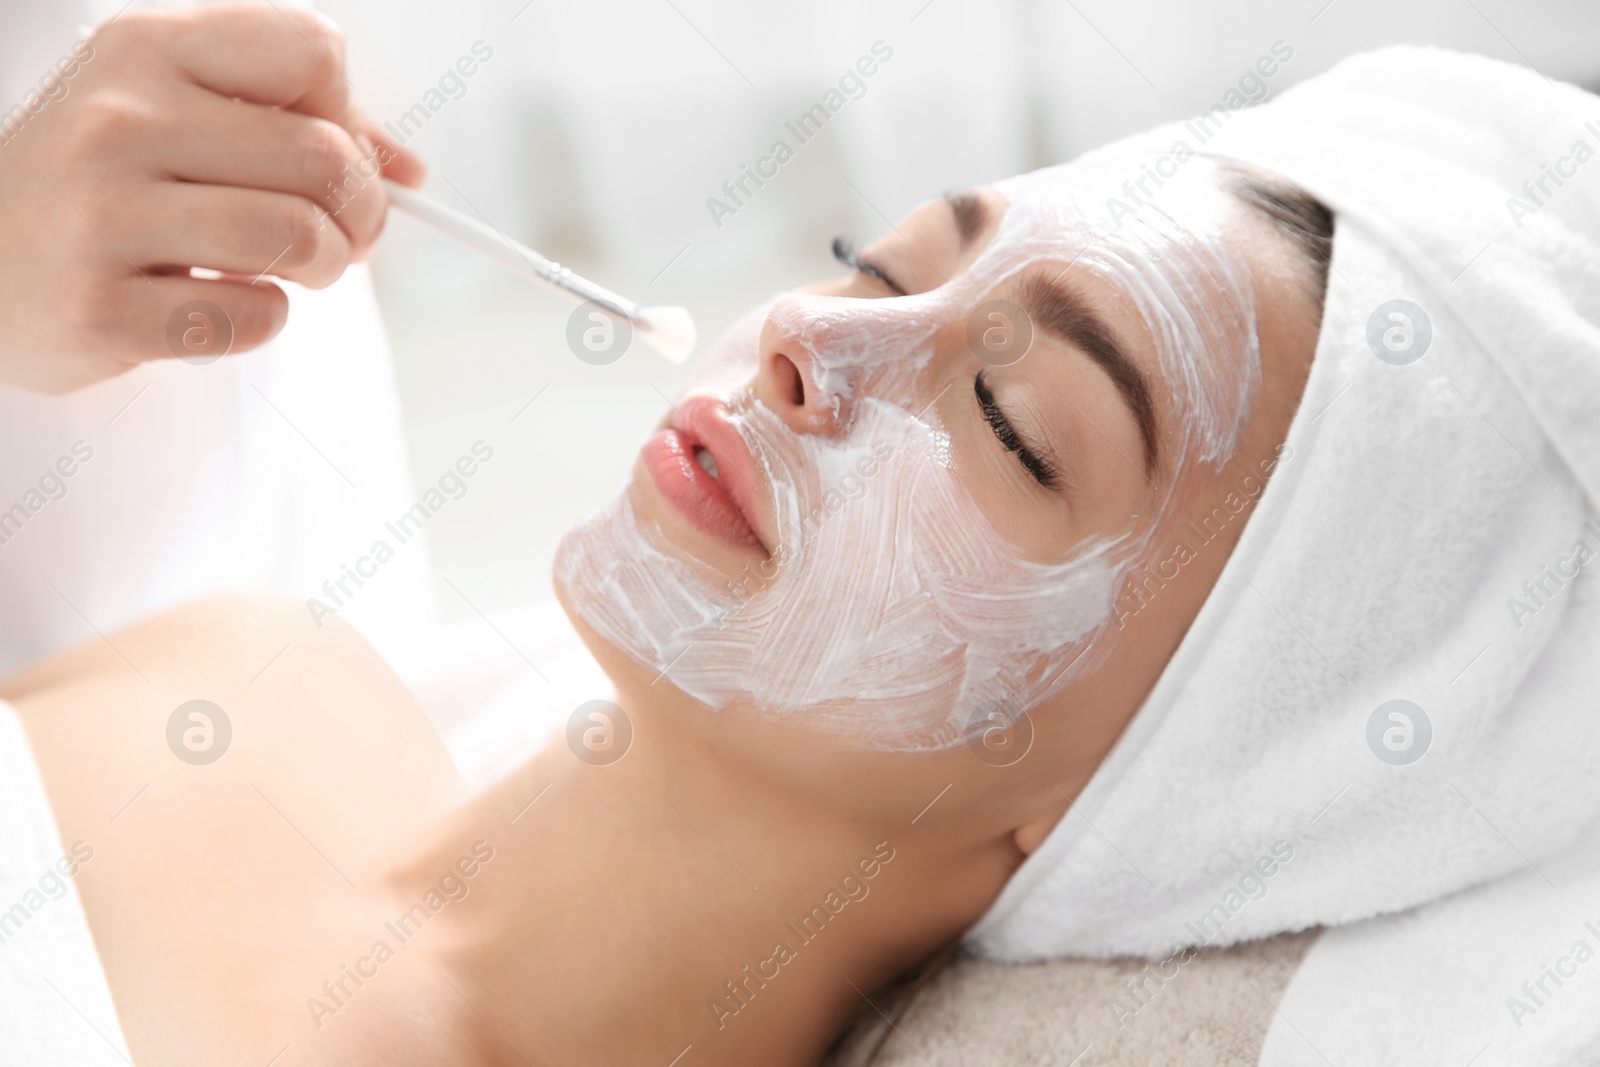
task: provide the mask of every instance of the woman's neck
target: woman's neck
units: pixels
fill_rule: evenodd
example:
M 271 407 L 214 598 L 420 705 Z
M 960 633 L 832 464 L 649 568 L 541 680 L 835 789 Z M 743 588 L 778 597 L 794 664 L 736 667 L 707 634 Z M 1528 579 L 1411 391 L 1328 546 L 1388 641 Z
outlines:
M 956 936 L 981 913 L 1022 859 L 1008 836 L 942 824 L 938 819 L 872 820 L 825 810 L 741 772 L 678 736 L 654 745 L 645 731 L 619 763 L 590 767 L 558 745 L 446 818 L 387 883 L 400 912 L 433 891 L 440 906 L 413 935 L 469 1006 L 498 1033 L 506 1063 L 669 1063 L 692 1046 L 695 1064 L 813 1064 L 848 1018 L 881 986 Z

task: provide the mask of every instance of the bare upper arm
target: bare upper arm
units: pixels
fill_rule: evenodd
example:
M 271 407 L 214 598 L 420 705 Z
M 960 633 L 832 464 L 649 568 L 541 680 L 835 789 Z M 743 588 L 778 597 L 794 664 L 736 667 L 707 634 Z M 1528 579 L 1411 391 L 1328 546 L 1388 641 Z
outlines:
M 392 825 L 415 824 L 465 792 L 464 784 L 431 722 L 381 657 L 354 629 L 335 619 L 317 627 L 299 601 L 259 596 L 227 596 L 197 602 L 49 658 L 6 682 L 0 696 L 11 701 L 23 721 L 66 836 L 69 822 L 105 824 L 142 782 L 192 795 L 193 803 L 210 804 L 244 784 L 251 794 L 273 789 L 289 807 L 326 805 L 329 815 L 318 817 L 332 848 L 361 848 Z M 194 699 L 211 702 L 227 720 L 228 749 L 211 764 L 190 764 L 175 746 L 168 728 L 179 707 Z

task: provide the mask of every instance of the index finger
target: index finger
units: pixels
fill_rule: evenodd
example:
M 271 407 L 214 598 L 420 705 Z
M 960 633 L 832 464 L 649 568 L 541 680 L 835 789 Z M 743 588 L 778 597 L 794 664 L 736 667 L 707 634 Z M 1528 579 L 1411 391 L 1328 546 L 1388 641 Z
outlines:
M 120 38 L 129 42 L 131 52 L 166 62 L 189 81 L 223 96 L 282 108 L 344 124 L 349 114 L 349 83 L 344 73 L 344 37 L 336 23 L 311 9 L 267 3 L 226 4 L 174 11 L 131 12 L 96 31 L 96 43 L 115 48 Z

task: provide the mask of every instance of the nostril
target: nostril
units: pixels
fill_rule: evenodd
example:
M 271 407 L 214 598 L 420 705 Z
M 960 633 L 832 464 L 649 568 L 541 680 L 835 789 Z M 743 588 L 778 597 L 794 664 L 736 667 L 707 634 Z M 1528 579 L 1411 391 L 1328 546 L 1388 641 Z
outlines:
M 781 385 L 785 388 L 793 405 L 797 408 L 803 408 L 805 404 L 805 389 L 803 376 L 795 363 L 781 353 L 774 356 L 774 369 L 780 380 Z

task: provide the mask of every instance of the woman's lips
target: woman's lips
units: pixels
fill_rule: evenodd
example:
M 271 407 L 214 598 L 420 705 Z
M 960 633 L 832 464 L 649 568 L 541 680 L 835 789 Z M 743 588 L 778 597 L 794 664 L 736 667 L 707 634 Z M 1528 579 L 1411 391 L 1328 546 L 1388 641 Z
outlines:
M 755 465 L 737 431 L 723 419 L 720 403 L 710 398 L 696 397 L 679 404 L 668 426 L 646 441 L 640 456 L 657 491 L 696 528 L 715 539 L 736 547 L 767 549 L 755 527 L 760 521 L 760 493 L 754 479 Z M 706 469 L 697 453 L 704 449 L 718 475 Z

